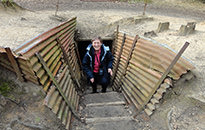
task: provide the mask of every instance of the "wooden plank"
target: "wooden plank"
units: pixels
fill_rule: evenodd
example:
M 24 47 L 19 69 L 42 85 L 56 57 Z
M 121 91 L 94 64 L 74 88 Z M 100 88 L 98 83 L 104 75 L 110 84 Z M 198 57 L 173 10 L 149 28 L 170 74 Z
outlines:
M 114 40 L 112 47 L 113 45 L 112 50 L 112 54 L 114 54 L 114 49 L 116 45 L 118 33 L 119 33 L 119 25 L 117 25 L 116 33 L 116 37 L 115 42 Z
M 6 47 L 8 48 L 5 48 L 6 52 L 10 62 L 11 62 L 11 64 L 14 70 L 15 71 L 17 76 L 20 81 L 24 81 L 23 76 L 22 78 L 22 74 L 16 60 L 10 49 L 11 48 Z
M 120 117 L 100 117 L 90 118 L 86 118 L 86 123 L 88 124 L 92 124 L 106 122 L 113 122 L 126 120 L 130 120 L 130 121 L 134 118 L 131 116 L 124 116 Z
M 76 104 L 75 108 L 76 106 L 76 111 L 78 111 L 79 104 L 80 98 L 79 94 L 78 96 L 77 94 L 77 100 Z
M 76 42 L 74 42 L 75 47 L 77 55 L 77 58 L 80 65 L 80 68 L 82 68 L 82 64 L 80 54 L 79 53 L 78 46 Z
M 86 104 L 86 107 L 93 107 L 106 106 L 112 106 L 119 105 L 123 105 L 127 104 L 123 101 L 118 101 L 116 102 L 111 102 L 97 103 L 92 103 Z

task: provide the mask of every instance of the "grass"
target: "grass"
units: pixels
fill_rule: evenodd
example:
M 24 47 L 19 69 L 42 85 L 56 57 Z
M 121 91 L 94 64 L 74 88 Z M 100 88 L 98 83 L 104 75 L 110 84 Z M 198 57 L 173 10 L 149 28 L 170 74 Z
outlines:
M 0 94 L 4 96 L 8 96 L 11 91 L 13 90 L 12 86 L 13 86 L 11 82 L 5 81 L 1 79 L 0 80 Z

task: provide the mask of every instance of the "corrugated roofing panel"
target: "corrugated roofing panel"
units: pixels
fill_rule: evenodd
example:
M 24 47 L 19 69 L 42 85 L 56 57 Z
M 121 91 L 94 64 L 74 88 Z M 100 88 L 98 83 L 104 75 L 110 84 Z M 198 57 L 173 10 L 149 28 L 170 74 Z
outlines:
M 143 38 L 139 38 L 133 49 L 134 38 L 125 34 L 125 42 L 121 51 L 123 52 L 114 52 L 115 56 L 117 54 L 115 57 L 119 58 L 118 63 L 115 63 L 115 66 L 117 66 L 116 76 L 115 76 L 113 85 L 116 89 L 116 87 L 120 87 L 125 95 L 135 106 L 139 110 L 141 110 L 147 105 L 146 112 L 150 114 L 151 111 L 155 109 L 152 103 L 147 104 L 152 98 L 153 95 L 160 97 L 167 90 L 160 88 L 162 90 L 156 90 L 156 84 L 158 83 L 163 74 L 171 63 L 174 58 L 175 58 L 176 54 L 174 51 L 154 41 Z M 171 71 L 168 76 L 175 80 L 179 79 L 182 74 L 187 73 L 188 70 L 194 69 L 193 65 L 183 58 L 180 58 Z M 120 32 L 117 37 L 123 41 L 124 34 Z M 164 82 L 170 85 L 170 80 L 165 79 Z M 119 46 L 123 44 L 116 44 L 116 46 Z M 116 49 L 114 50 L 118 51 L 121 49 Z M 155 95 L 155 89 L 157 93 Z

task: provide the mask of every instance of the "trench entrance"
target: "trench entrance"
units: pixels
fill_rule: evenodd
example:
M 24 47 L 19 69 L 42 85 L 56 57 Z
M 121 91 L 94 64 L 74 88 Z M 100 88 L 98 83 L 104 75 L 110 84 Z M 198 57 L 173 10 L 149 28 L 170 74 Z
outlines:
M 170 72 L 163 76 L 162 75 L 167 69 L 172 61 L 176 57 L 176 53 L 156 42 L 150 39 L 136 35 L 137 36 L 130 36 L 124 32 L 118 31 L 116 33 L 114 45 L 113 42 L 114 39 L 103 39 L 104 46 L 109 46 L 113 53 L 114 59 L 113 64 L 112 89 L 117 90 L 123 93 L 112 92 L 93 94 L 86 94 L 83 99 L 78 92 L 80 87 L 86 86 L 83 82 L 80 86 L 79 82 L 82 78 L 79 60 L 81 62 L 86 52 L 86 47 L 91 43 L 91 39 L 79 39 L 76 46 L 74 39 L 76 24 L 76 17 L 75 17 L 48 31 L 19 46 L 13 51 L 19 55 L 14 55 L 9 48 L 0 48 L 0 65 L 16 73 L 18 77 L 32 82 L 38 85 L 41 85 L 46 94 L 45 105 L 49 107 L 63 123 L 66 129 L 70 128 L 73 116 L 80 120 L 79 113 L 83 113 L 87 123 L 90 123 L 90 125 L 77 128 L 78 129 L 87 129 L 97 129 L 101 130 L 108 129 L 135 129 L 136 123 L 130 124 L 133 114 L 128 112 L 125 107 L 125 103 L 135 107 L 135 111 L 140 112 L 144 110 L 146 114 L 150 116 L 156 108 L 156 105 L 170 86 L 171 86 L 171 80 L 178 80 L 181 76 L 194 68 L 188 61 L 182 58 L 178 59 L 179 61 Z M 80 97 L 84 105 L 84 109 L 79 108 Z
M 81 39 L 80 38 L 77 42 L 79 52 L 80 56 L 80 60 L 82 61 L 84 56 L 86 53 L 87 52 L 86 49 L 89 44 L 91 44 L 91 39 L 85 39 L 87 40 Z M 110 50 L 112 50 L 112 47 L 113 39 L 111 38 L 107 39 L 103 39 L 103 43 L 105 46 L 109 46 Z

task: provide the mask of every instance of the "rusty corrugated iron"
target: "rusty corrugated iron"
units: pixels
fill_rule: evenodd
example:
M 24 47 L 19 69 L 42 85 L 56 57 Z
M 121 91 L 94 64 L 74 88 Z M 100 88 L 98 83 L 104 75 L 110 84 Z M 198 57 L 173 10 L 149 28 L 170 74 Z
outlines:
M 79 101 L 79 97 L 75 88 L 75 84 L 73 83 L 73 79 L 71 79 L 70 72 L 71 70 L 68 69 L 68 66 L 63 59 L 63 54 L 62 47 L 68 55 L 68 60 L 70 63 L 71 67 L 79 80 L 81 78 L 80 69 L 77 56 L 75 43 L 74 42 L 74 34 L 76 26 L 76 18 L 73 18 L 68 21 L 44 33 L 39 35 L 33 39 L 19 46 L 15 51 L 14 55 L 16 56 L 19 66 L 19 67 L 24 75 L 25 79 L 37 84 L 41 84 L 44 90 L 48 95 L 46 99 L 49 106 L 57 116 L 61 119 L 62 123 L 66 126 L 66 130 L 70 128 L 70 122 L 72 118 L 72 113 L 69 107 L 65 104 L 70 104 L 77 110 Z M 45 69 L 42 64 L 36 56 L 35 53 L 38 53 L 42 58 L 48 68 L 50 73 L 58 79 L 61 89 L 59 90 L 50 87 L 52 84 L 52 80 Z M 0 61 L 2 58 L 4 62 L 0 62 L 0 65 L 4 63 L 7 68 L 13 69 L 11 64 L 8 60 L 8 58 L 4 49 L 5 48 L 0 48 Z M 64 98 L 68 99 L 67 103 L 65 101 L 62 97 L 62 95 L 58 92 L 62 92 L 63 90 Z M 58 45 L 61 44 L 62 48 Z M 19 55 L 15 55 L 16 52 Z M 63 73 L 60 71 L 63 70 Z
M 175 58 L 176 54 L 175 52 L 165 47 L 158 43 L 148 39 L 140 37 L 137 41 L 136 46 L 135 44 L 134 49 L 129 49 L 133 47 L 132 46 L 134 38 L 132 36 L 126 35 L 125 39 L 125 43 L 123 45 L 118 42 L 119 40 L 123 40 L 122 35 L 123 37 L 124 32 L 118 32 L 117 39 L 115 44 L 114 55 L 119 61 L 117 66 L 114 66 L 116 70 L 116 75 L 113 79 L 113 88 L 120 87 L 128 102 L 133 103 L 136 108 L 140 111 L 146 107 L 145 111 L 149 116 L 155 108 L 153 102 L 158 102 L 161 98 L 163 93 L 166 92 L 166 87 L 161 87 L 156 90 L 156 85 L 159 81 L 163 74 L 171 63 L 174 58 Z M 169 74 L 169 77 L 176 80 L 180 78 L 181 75 L 186 73 L 190 70 L 195 68 L 193 65 L 183 58 L 180 58 L 173 68 Z M 170 80 L 164 80 L 164 84 L 170 84 Z M 124 46 L 121 50 L 122 52 L 120 53 L 120 46 Z M 156 91 L 156 93 L 154 95 L 152 91 Z M 114 64 L 117 63 L 115 59 Z
M 54 76 L 56 75 L 59 69 L 62 64 L 63 63 L 61 58 L 63 53 L 57 42 L 57 38 L 58 38 L 63 47 L 66 51 L 71 59 L 68 60 L 72 63 L 72 67 L 77 75 L 77 78 L 80 79 L 81 77 L 80 72 L 80 68 L 78 64 L 78 60 L 76 59 L 76 55 L 74 43 L 74 35 L 76 24 L 76 17 L 75 17 L 46 32 L 19 46 L 15 51 L 17 54 L 21 55 L 22 58 L 27 60 L 27 62 L 21 60 L 22 65 L 20 65 L 26 78 L 27 79 L 31 81 L 30 78 L 35 84 L 38 79 L 39 83 L 43 85 L 44 90 L 46 91 L 48 90 L 50 85 L 51 85 L 51 82 L 48 76 L 45 72 L 40 63 L 38 63 L 38 58 L 33 55 L 37 52 L 41 53 L 40 54 L 46 62 L 48 67 L 49 67 Z M 28 67 L 29 66 L 29 70 L 24 68 Z M 30 69 L 31 66 L 32 69 Z
M 140 63 L 148 68 L 159 71 L 159 72 L 163 73 L 167 69 L 169 65 L 176 55 L 176 53 L 169 49 L 165 47 L 160 44 L 157 44 L 157 42 L 154 42 L 141 38 L 137 41 L 136 48 L 133 53 L 134 53 L 133 58 L 134 58 L 136 62 Z M 176 80 L 179 79 L 182 74 L 187 73 L 187 70 L 191 70 L 194 69 L 194 66 L 186 60 L 184 58 L 180 58 L 178 62 L 175 65 L 169 74 L 170 77 Z
M 63 30 L 67 27 L 69 27 L 72 23 L 76 23 L 76 18 L 76 17 L 69 20 L 68 21 L 63 23 L 58 26 L 55 27 L 50 30 L 48 30 L 48 31 L 41 34 L 37 36 L 31 40 L 27 42 L 26 42 L 15 49 L 15 52 L 22 55 L 28 52 L 32 53 L 31 52 L 30 50 L 37 46 L 39 43 L 43 42 L 49 39 L 50 40 L 52 41 L 56 39 L 56 38 L 60 36 L 62 30 Z M 37 48 L 37 51 L 43 48 L 45 46 L 41 46 L 43 47 Z M 51 39 L 48 38 L 50 38 L 54 35 L 55 35 L 57 36 L 55 36 Z M 68 29 L 72 28 L 72 26 L 69 28 Z M 57 35 L 55 34 L 59 34 Z

